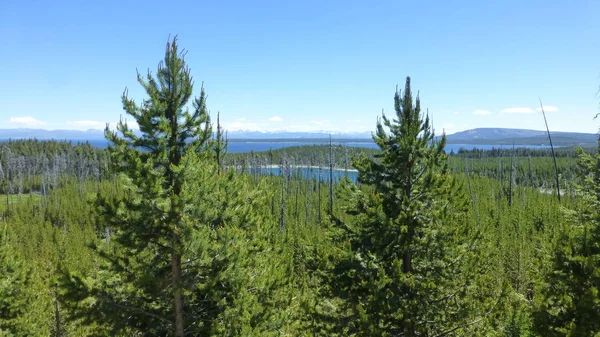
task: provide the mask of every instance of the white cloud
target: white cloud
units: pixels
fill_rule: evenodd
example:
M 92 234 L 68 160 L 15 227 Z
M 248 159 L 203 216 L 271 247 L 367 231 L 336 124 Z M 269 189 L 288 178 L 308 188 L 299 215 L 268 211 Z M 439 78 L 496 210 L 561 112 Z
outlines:
M 515 108 L 506 108 L 500 111 L 503 113 L 534 113 L 534 110 L 524 107 L 519 107 Z
M 555 112 L 559 111 L 559 108 L 555 106 L 543 106 L 544 112 Z M 535 109 L 540 112 L 543 110 L 540 108 Z
M 135 130 L 139 130 L 139 126 L 135 120 L 136 119 L 130 118 L 123 118 L 122 120 L 127 123 L 128 128 Z M 115 130 L 118 124 L 118 122 L 113 122 L 115 123 L 110 122 L 112 123 L 109 123 L 109 129 L 114 130 Z M 103 127 L 100 129 L 104 129 L 106 127 L 106 123 L 103 123 Z
M 339 123 L 335 123 L 327 119 L 323 119 L 307 120 L 282 118 L 282 122 L 272 122 L 266 118 L 257 120 L 236 119 L 223 121 L 222 126 L 229 131 L 240 131 L 279 132 L 287 131 L 288 132 L 312 132 L 316 131 L 323 132 L 360 132 L 372 130 L 373 126 L 360 120 L 352 120 L 354 119 L 343 120 Z
M 8 120 L 10 124 L 15 124 L 23 126 L 38 126 L 45 125 L 46 123 L 42 121 L 29 116 L 25 116 L 27 117 L 12 117 Z
M 278 116 L 274 116 L 272 117 L 271 117 L 267 120 L 274 122 L 282 122 L 283 120 L 284 119 Z
M 459 115 L 459 112 L 453 112 L 453 115 Z
M 242 130 L 257 131 L 263 131 L 264 129 L 255 123 L 245 121 L 247 120 L 245 119 L 239 119 L 231 123 L 223 123 L 223 127 L 227 130 L 232 131 Z
M 89 120 L 82 120 L 78 121 L 71 121 L 67 122 L 67 125 L 72 126 L 77 128 L 92 129 L 104 129 L 106 125 L 106 122 L 97 121 Z
M 438 128 L 435 129 L 436 133 L 437 134 L 446 133 L 446 134 L 455 132 L 456 128 L 454 123 L 444 123 L 442 126 L 441 130 L 438 130 Z
M 490 115 L 491 113 L 490 111 L 484 110 L 475 110 L 473 113 L 473 114 L 478 115 Z

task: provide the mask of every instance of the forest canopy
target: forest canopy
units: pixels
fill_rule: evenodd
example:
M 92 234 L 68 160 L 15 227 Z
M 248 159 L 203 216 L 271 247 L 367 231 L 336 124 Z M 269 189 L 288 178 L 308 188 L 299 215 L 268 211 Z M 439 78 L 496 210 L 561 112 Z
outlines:
M 107 149 L 58 141 L 20 140 L 0 143 L 0 336 L 504 336 L 600 336 L 600 144 L 595 150 L 557 151 L 557 159 L 547 151 L 512 149 L 445 153 L 445 135 L 436 135 L 427 113 L 407 76 L 404 88 L 393 93 L 394 112 L 380 116 L 372 136 L 379 149 L 359 149 L 329 145 L 237 154 L 227 153 L 227 140 L 218 116 L 210 118 L 207 88 L 196 85 L 176 37 L 167 42 L 164 58 L 154 73 L 136 74 L 145 96 L 137 102 L 125 91 L 120 100 L 128 119 L 137 122 L 139 134 L 123 119 L 114 130 L 106 128 Z

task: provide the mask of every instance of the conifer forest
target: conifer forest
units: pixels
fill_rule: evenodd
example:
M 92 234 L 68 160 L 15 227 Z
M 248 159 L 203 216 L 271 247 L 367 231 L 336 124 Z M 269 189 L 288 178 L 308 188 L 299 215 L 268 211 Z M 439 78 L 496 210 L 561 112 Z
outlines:
M 105 129 L 108 149 L 61 141 L 16 140 L 0 143 L 0 336 L 403 336 L 407 337 L 496 336 L 600 336 L 600 148 L 466 150 L 447 154 L 445 136 L 436 132 L 409 79 L 391 96 L 396 110 L 384 113 L 373 127 L 373 138 L 379 149 L 365 149 L 334 145 L 292 147 L 264 152 L 227 153 L 227 138 L 216 114 L 209 114 L 208 88 L 195 84 L 176 38 L 169 40 L 157 71 L 136 75 L 145 95 L 135 100 L 125 91 L 122 96 L 123 118 L 115 129 Z M 132 129 L 126 120 L 138 122 L 139 132 Z

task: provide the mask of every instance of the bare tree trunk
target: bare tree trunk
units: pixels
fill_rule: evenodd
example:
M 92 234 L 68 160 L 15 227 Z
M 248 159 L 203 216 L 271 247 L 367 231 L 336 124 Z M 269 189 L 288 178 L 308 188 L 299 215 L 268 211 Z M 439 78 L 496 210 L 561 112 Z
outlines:
M 528 156 L 529 172 L 529 177 L 530 187 L 532 187 L 534 186 L 532 170 L 531 161 L 531 156 Z
M 296 221 L 299 221 L 299 216 L 298 201 L 300 185 L 301 181 L 303 181 L 302 178 L 299 177 L 296 181 L 295 201 L 295 212 L 294 219 L 296 219 Z
M 334 166 L 333 161 L 333 149 L 332 144 L 331 133 L 329 136 L 329 215 L 333 215 L 334 202 L 333 185 L 333 170 Z
M 345 154 L 344 159 L 344 163 L 345 169 L 344 167 L 345 178 L 348 178 L 348 147 L 346 146 L 344 146 Z
M 0 184 L 4 178 L 5 176 L 5 174 L 2 168 L 2 164 L 1 160 L 2 156 L 0 151 Z M 6 190 L 2 191 L 6 194 L 7 202 L 7 207 L 6 211 L 8 211 L 8 192 Z M 1 187 L 1 184 L 0 185 Z
M 472 200 L 473 214 L 474 212 L 477 227 L 479 227 L 479 223 L 478 212 L 476 205 L 476 197 L 474 193 L 473 192 L 468 165 L 468 160 L 466 156 L 465 159 L 465 173 L 467 177 L 468 181 L 469 192 Z
M 558 201 L 560 204 L 561 198 L 560 187 L 559 178 L 559 174 L 557 165 L 556 158 L 552 141 L 548 125 L 546 117 L 541 99 L 540 100 L 540 104 L 544 119 L 547 130 L 548 137 L 550 145 L 555 168 L 555 175 L 556 181 L 557 195 Z
M 508 201 L 508 205 L 511 206 L 512 206 L 513 188 L 514 170 L 515 166 L 514 159 L 514 142 L 513 145 L 513 150 L 511 154 L 511 168 L 509 180 L 509 186 Z
M 33 191 L 33 187 L 32 176 L 31 172 L 34 165 L 33 158 L 29 158 L 29 163 L 27 164 L 26 162 L 27 170 L 27 177 L 26 177 L 28 188 L 28 192 L 30 195 Z
M 17 168 L 18 188 L 18 199 L 20 203 L 22 195 L 23 194 L 24 180 L 23 173 L 24 175 L 24 158 L 23 156 L 19 156 L 18 158 L 17 156 Z
M 318 199 L 318 220 L 317 218 L 318 223 L 321 223 L 321 182 L 322 170 L 322 166 L 321 162 L 319 162 L 318 173 L 318 179 L 317 183 L 318 189 L 317 187 Z
M 283 231 L 285 230 L 285 183 L 287 179 L 285 169 L 285 163 L 282 158 L 280 165 L 281 175 L 280 174 L 281 184 L 281 194 L 280 215 L 280 230 Z
M 310 196 L 309 192 L 311 186 L 310 185 L 313 180 L 312 178 L 308 179 L 307 179 L 305 187 L 305 226 L 308 226 L 308 224 L 310 220 L 310 206 L 311 208 L 310 200 Z

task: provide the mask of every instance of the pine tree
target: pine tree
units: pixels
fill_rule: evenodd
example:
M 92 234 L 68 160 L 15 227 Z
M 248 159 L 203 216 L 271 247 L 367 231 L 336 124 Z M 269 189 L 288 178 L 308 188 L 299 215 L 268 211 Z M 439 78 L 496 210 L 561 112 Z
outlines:
M 186 192 L 193 201 L 185 215 L 202 229 L 195 232 L 190 248 L 194 255 L 190 257 L 197 262 L 188 264 L 187 268 L 189 287 L 188 301 L 194 310 L 188 313 L 194 317 L 197 325 L 189 327 L 187 333 L 196 336 L 254 336 L 299 335 L 292 330 L 297 323 L 297 299 L 290 269 L 289 251 L 284 243 L 285 237 L 278 226 L 279 214 L 270 212 L 269 200 L 273 200 L 280 193 L 279 186 L 272 184 L 270 192 L 264 181 L 252 185 L 253 177 L 237 175 L 233 169 L 219 173 L 217 165 L 194 165 L 197 169 L 192 171 L 189 181 L 203 181 L 203 184 L 186 184 Z
M 203 89 L 193 103 L 194 109 L 190 112 L 186 105 L 192 96 L 193 82 L 184 58 L 185 52 L 178 52 L 177 37 L 167 43 L 164 60 L 159 64 L 156 79 L 149 71 L 145 79 L 138 72 L 138 81 L 149 96 L 139 105 L 124 92 L 122 99 L 124 110 L 139 126 L 140 136 L 123 120 L 117 124 L 117 131 L 106 129 L 105 134 L 111 144 L 109 148 L 114 172 L 118 174 L 124 193 L 121 199 L 98 197 L 98 206 L 103 220 L 111 230 L 110 244 L 97 248 L 106 261 L 97 283 L 90 283 L 71 275 L 70 285 L 72 300 L 87 299 L 95 304 L 79 313 L 91 322 L 105 323 L 114 331 L 143 331 L 145 335 L 165 335 L 184 336 L 191 319 L 186 311 L 183 261 L 194 229 L 184 216 L 184 210 L 191 201 L 182 193 L 192 158 L 207 155 L 212 148 L 210 119 L 206 107 L 206 96 Z
M 542 336 L 600 336 L 600 139 L 598 150 L 595 155 L 586 154 L 580 147 L 578 151 L 579 178 L 576 188 L 578 198 L 577 207 L 572 210 L 564 210 L 566 223 L 551 251 L 549 260 L 550 266 L 538 286 L 540 293 L 533 316 L 535 330 Z
M 31 282 L 29 273 L 25 265 L 15 257 L 16 251 L 12 250 L 8 242 L 6 232 L 6 224 L 0 233 L 0 332 L 0 336 L 27 336 L 31 328 L 24 319 L 25 314 L 30 309 L 31 299 L 28 294 L 28 289 Z
M 351 195 L 351 206 L 345 209 L 353 218 L 339 221 L 344 232 L 340 241 L 348 247 L 347 256 L 339 262 L 336 272 L 341 276 L 333 280 L 339 296 L 350 298 L 350 315 L 343 319 L 347 334 L 379 336 L 437 336 L 448 335 L 475 324 L 488 312 L 484 307 L 493 302 L 487 293 L 476 286 L 475 274 L 478 266 L 474 259 L 476 230 L 469 230 L 466 214 L 468 200 L 461 187 L 448 171 L 447 156 L 444 152 L 445 136 L 435 140 L 428 117 L 422 116 L 419 97 L 414 103 L 408 77 L 403 96 L 397 91 L 395 95 L 395 119 L 390 119 L 384 114 L 377 124 L 377 130 L 373 137 L 381 152 L 372 159 L 363 156 L 352 162 L 359 172 L 359 182 L 368 185 L 365 189 L 349 183 L 341 196 Z
M 112 144 L 109 148 L 113 169 L 119 176 L 115 191 L 99 193 L 96 201 L 101 229 L 109 227 L 110 239 L 103 238 L 95 241 L 94 247 L 103 260 L 98 271 L 86 277 L 66 270 L 60 299 L 68 305 L 72 319 L 97 328 L 96 335 L 148 336 L 273 335 L 281 333 L 292 335 L 295 322 L 293 283 L 289 279 L 289 264 L 275 216 L 268 211 L 268 197 L 273 197 L 262 183 L 252 184 L 247 177 L 221 166 L 226 144 L 221 131 L 213 138 L 204 90 L 194 102 L 194 110 L 191 114 L 184 108 L 192 92 L 191 78 L 175 39 L 167 45 L 164 63 L 160 64 L 156 80 L 149 73 L 147 79 L 137 76 L 149 96 L 140 106 L 123 94 L 124 109 L 136 120 L 141 132 L 140 136 L 123 121 L 118 126 L 119 135 L 107 129 L 105 134 Z
M 215 159 L 221 169 L 223 169 L 224 163 L 223 159 L 227 153 L 228 141 L 225 134 L 224 135 L 223 129 L 220 123 L 220 111 L 217 114 L 217 130 L 215 142 L 214 147 Z

